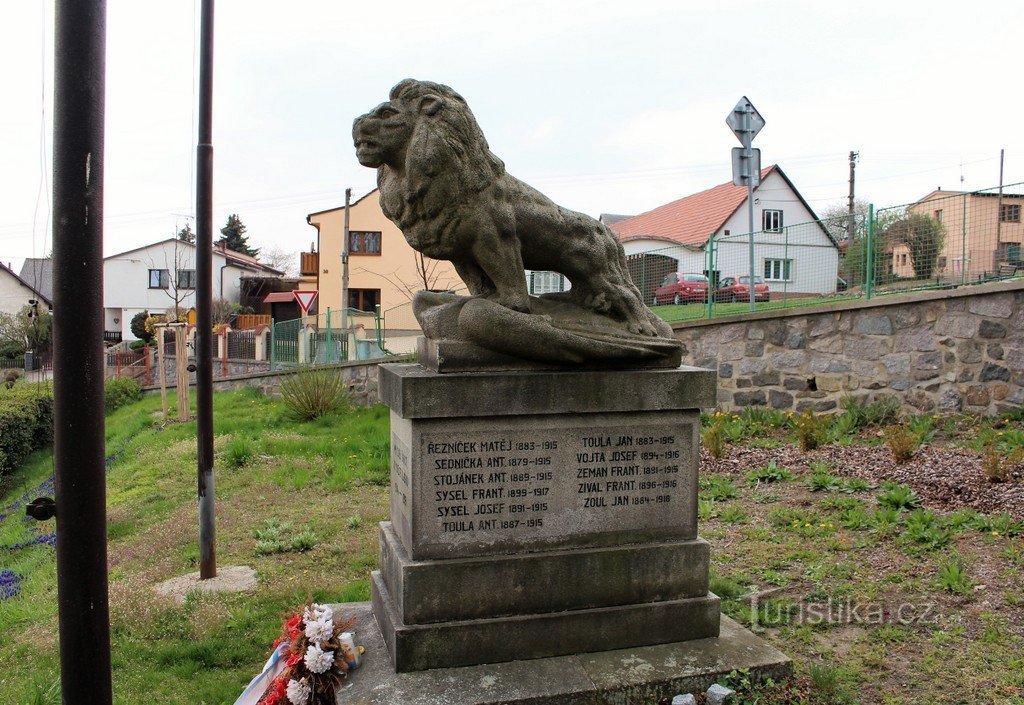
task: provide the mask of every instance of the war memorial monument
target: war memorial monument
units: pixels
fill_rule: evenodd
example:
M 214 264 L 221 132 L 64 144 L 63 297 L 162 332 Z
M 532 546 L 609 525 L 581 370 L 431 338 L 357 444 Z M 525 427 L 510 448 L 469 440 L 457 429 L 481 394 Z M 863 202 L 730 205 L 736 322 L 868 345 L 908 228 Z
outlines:
M 697 535 L 698 410 L 715 404 L 716 373 L 680 365 L 682 347 L 667 324 L 648 310 L 628 275 L 622 246 L 601 222 L 565 209 L 506 172 L 490 149 L 466 101 L 448 86 L 406 79 L 392 89 L 389 100 L 355 120 L 352 132 L 360 164 L 377 169 L 382 210 L 401 230 L 413 248 L 432 258 L 452 261 L 469 295 L 419 291 L 412 306 L 423 329 L 417 364 L 381 365 L 380 395 L 391 411 L 391 521 L 381 524 L 381 568 L 372 574 L 372 618 L 364 609 L 358 630 L 368 658 L 338 702 L 479 705 L 486 703 L 654 703 L 664 696 L 703 688 L 734 668 L 779 678 L 792 668 L 787 657 L 721 614 L 719 598 L 709 591 L 709 544 Z M 527 291 L 524 269 L 560 272 L 572 282 L 568 292 L 533 297 Z

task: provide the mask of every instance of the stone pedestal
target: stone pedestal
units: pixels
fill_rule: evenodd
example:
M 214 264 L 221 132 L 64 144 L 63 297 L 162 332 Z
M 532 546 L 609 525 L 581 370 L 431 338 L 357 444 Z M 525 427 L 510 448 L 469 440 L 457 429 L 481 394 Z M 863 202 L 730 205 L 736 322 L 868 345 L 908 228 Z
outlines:
M 392 520 L 381 527 L 381 570 L 372 574 L 372 609 L 397 672 L 403 672 L 559 656 L 718 637 L 720 626 L 719 599 L 708 591 L 709 546 L 697 536 L 696 516 L 699 407 L 714 405 L 715 372 L 690 368 L 625 371 L 541 371 L 438 374 L 416 365 L 381 365 L 381 397 L 391 409 Z

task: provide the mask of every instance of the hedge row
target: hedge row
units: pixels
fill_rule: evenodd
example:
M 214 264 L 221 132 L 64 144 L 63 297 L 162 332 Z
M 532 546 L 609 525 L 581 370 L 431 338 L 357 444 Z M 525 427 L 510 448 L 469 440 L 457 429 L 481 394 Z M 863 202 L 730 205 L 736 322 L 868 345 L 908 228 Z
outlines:
M 47 387 L 25 387 L 0 392 L 0 475 L 9 474 L 19 466 L 31 451 L 50 445 L 53 437 L 53 401 L 52 390 Z

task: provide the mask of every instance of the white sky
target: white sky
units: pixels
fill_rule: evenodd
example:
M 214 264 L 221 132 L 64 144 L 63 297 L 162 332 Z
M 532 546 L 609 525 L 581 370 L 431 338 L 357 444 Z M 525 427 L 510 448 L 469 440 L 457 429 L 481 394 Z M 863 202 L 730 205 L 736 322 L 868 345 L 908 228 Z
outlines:
M 384 100 L 390 87 L 405 76 L 447 83 L 466 97 L 490 143 L 511 173 L 540 188 L 562 205 L 592 214 L 640 212 L 731 179 L 729 150 L 738 144 L 723 119 L 744 93 L 768 121 L 756 142 L 765 165 L 778 162 L 817 211 L 846 200 L 849 150 L 858 150 L 857 196 L 885 206 L 914 200 L 937 187 L 979 189 L 998 184 L 999 148 L 1006 148 L 1006 184 L 1024 180 L 1023 93 L 1020 83 L 1024 2 L 992 2 L 658 1 L 600 2 L 596 0 L 377 2 L 220 0 L 217 4 L 214 117 L 214 226 L 218 230 L 230 212 L 239 213 L 255 246 L 303 250 L 316 238 L 304 215 L 341 204 L 346 185 L 360 195 L 374 186 L 374 172 L 357 164 L 350 136 L 352 119 Z M 170 236 L 194 210 L 194 80 L 198 1 L 109 0 L 106 117 L 105 254 Z M 0 147 L 0 261 L 13 262 L 50 251 L 48 216 L 52 98 L 52 0 L 4 2 L 0 39 Z

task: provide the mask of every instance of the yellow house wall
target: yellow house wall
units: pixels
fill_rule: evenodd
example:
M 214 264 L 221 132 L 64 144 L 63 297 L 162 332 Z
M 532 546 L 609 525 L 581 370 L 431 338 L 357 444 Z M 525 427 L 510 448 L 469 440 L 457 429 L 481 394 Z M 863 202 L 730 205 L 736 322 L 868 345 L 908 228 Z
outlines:
M 378 195 L 375 191 L 350 207 L 350 231 L 377 231 L 382 232 L 380 256 L 349 254 L 349 289 L 379 289 L 381 308 L 386 317 L 385 326 L 419 329 L 411 312 L 411 294 L 425 286 L 417 273 L 415 251 L 409 246 L 401 232 L 383 213 L 379 203 Z M 332 325 L 337 325 L 334 312 L 340 312 L 342 305 L 342 263 L 341 258 L 344 227 L 344 207 L 309 216 L 309 223 L 319 229 L 319 301 L 321 318 L 325 317 L 328 308 L 332 309 Z M 450 262 L 427 260 L 428 267 L 433 267 L 429 288 L 461 291 L 465 288 Z

